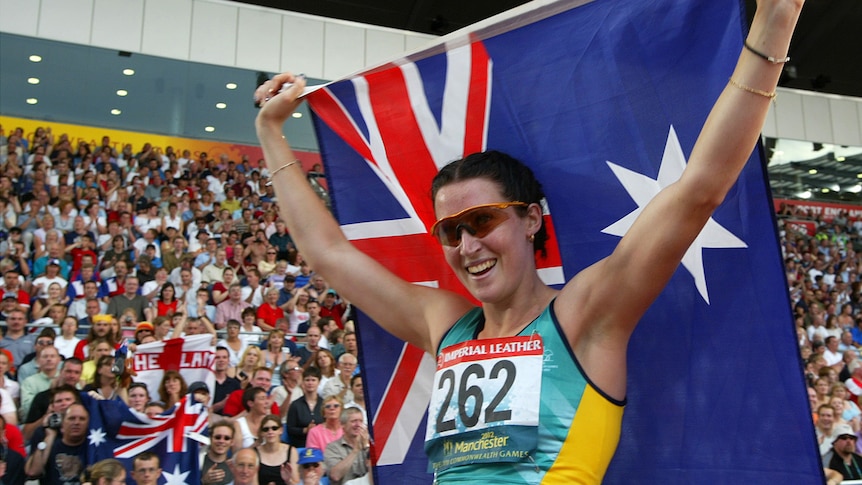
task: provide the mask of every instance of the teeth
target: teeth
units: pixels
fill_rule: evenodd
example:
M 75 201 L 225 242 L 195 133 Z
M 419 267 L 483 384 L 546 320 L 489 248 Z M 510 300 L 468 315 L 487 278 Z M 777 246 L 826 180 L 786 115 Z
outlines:
M 469 274 L 476 274 L 484 271 L 491 268 L 496 264 L 496 260 L 490 260 L 473 266 L 469 266 L 466 268 Z

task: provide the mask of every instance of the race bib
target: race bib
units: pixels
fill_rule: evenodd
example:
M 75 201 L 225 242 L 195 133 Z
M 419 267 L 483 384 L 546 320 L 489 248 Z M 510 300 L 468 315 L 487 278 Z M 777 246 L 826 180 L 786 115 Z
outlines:
M 523 337 L 473 340 L 447 347 L 438 356 L 437 367 L 429 410 L 425 446 L 432 469 L 437 472 L 454 466 L 486 462 L 510 462 L 524 460 L 536 446 L 537 440 L 544 345 L 539 334 Z

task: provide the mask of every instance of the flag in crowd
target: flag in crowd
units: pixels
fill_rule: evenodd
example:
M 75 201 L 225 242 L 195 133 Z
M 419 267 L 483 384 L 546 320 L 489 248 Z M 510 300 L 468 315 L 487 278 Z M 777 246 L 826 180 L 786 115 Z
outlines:
M 134 457 L 145 452 L 151 452 L 159 456 L 165 485 L 200 483 L 199 443 L 188 434 L 207 432 L 208 414 L 205 407 L 188 396 L 183 397 L 177 405 L 163 414 L 151 417 L 132 409 L 121 400 L 95 400 L 84 394 L 84 401 L 90 414 L 88 441 L 88 462 L 92 463 L 109 458 L 115 458 L 121 461 L 127 470 L 132 470 Z M 126 482 L 134 484 L 130 475 Z
M 679 176 L 712 104 L 725 86 L 742 46 L 746 19 L 740 3 L 703 0 L 622 0 L 613 2 L 534 2 L 498 20 L 446 37 L 437 46 L 334 83 L 309 95 L 337 218 L 351 241 L 408 281 L 463 292 L 428 230 L 436 218 L 429 196 L 431 178 L 446 162 L 490 148 L 508 153 L 532 166 L 547 193 L 546 220 L 553 222 L 552 249 L 538 267 L 547 284 L 558 285 L 611 252 L 646 202 Z M 643 319 L 630 344 L 627 406 L 619 448 L 606 476 L 605 483 L 816 483 L 822 476 L 795 339 L 761 151 L 756 149 L 735 187 L 692 246 L 669 285 Z M 435 360 L 385 333 L 360 314 L 359 333 L 376 450 L 378 483 L 431 483 L 421 444 Z
M 131 358 L 133 363 L 131 367 L 135 381 L 146 383 L 150 396 L 159 396 L 158 389 L 165 371 L 172 370 L 178 371 L 186 383 L 205 382 L 210 390 L 210 394 L 214 396 L 215 376 L 213 371 L 215 350 L 212 344 L 212 335 L 194 335 L 139 345 Z

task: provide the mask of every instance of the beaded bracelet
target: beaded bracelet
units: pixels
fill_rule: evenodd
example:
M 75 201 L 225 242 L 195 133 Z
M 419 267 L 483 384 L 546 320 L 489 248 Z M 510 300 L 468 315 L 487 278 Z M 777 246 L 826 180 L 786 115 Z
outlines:
M 757 50 L 749 44 L 747 40 L 744 43 L 744 47 L 751 52 L 761 58 L 773 64 L 781 64 L 786 63 L 791 60 L 789 56 L 782 59 L 776 58 L 765 54 Z
M 270 174 L 270 181 L 269 181 L 264 185 L 267 187 L 272 186 L 273 182 L 273 180 L 272 180 L 277 173 L 282 170 L 293 165 L 301 163 L 300 160 L 295 160 L 282 166 L 278 168 Z
M 777 96 L 777 92 L 768 92 L 764 91 L 741 84 L 735 80 L 731 77 L 729 80 L 730 84 L 744 91 L 761 96 L 768 98 L 774 103 Z

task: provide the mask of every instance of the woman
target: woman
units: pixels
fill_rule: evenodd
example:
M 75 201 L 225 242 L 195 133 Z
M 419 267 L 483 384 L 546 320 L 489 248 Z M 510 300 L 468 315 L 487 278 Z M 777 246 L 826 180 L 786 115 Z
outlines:
M 229 369 L 227 373 L 229 377 L 234 377 L 240 380 L 241 385 L 243 386 L 247 383 L 253 372 L 262 362 L 262 353 L 259 347 L 252 345 L 246 348 L 241 357 L 238 365 Z
M 326 383 L 331 379 L 337 376 L 339 372 L 336 368 L 334 356 L 328 349 L 320 349 L 308 359 L 305 365 L 306 368 L 311 367 L 315 367 L 319 369 L 321 374 L 319 387 L 319 391 L 321 394 Z
M 242 361 L 241 356 L 243 356 L 248 346 L 246 342 L 239 338 L 240 324 L 238 321 L 232 319 L 227 321 L 226 326 L 226 331 L 227 335 L 226 339 L 219 341 L 217 345 L 225 347 L 228 350 L 230 359 L 230 366 L 235 367 Z
M 10 356 L 4 348 L 0 353 L 0 388 L 5 389 L 16 403 L 19 401 L 20 395 L 20 387 L 19 383 L 7 375 L 11 370 L 12 366 L 10 360 Z
M 444 167 L 432 183 L 433 210 L 437 219 L 430 232 L 441 242 L 445 259 L 462 284 L 482 306 L 478 308 L 458 294 L 405 282 L 350 244 L 335 221 L 307 183 L 304 173 L 282 134 L 283 125 L 297 107 L 306 79 L 285 72 L 260 86 L 254 96 L 262 105 L 255 124 L 277 197 L 280 212 L 303 255 L 318 272 L 387 331 L 435 356 L 469 340 L 504 339 L 508 342 L 526 342 L 533 333 L 543 336 L 541 351 L 567 357 L 555 360 L 555 372 L 540 372 L 542 391 L 532 399 L 509 403 L 519 409 L 538 409 L 538 421 L 549 427 L 529 460 L 464 464 L 440 471 L 436 479 L 474 482 L 530 475 L 539 480 L 575 481 L 583 476 L 600 482 L 619 440 L 626 386 L 626 359 L 628 340 L 641 317 L 672 277 L 686 251 L 734 184 L 757 140 L 782 68 L 756 55 L 752 50 L 782 58 L 788 50 L 791 34 L 802 6 L 802 0 L 760 0 L 748 37 L 749 49 L 743 50 L 731 79 L 715 105 L 695 145 L 681 178 L 658 194 L 641 212 L 612 254 L 579 272 L 559 291 L 544 285 L 536 270 L 535 251 L 543 249 L 547 235 L 542 214 L 543 191 L 531 171 L 521 163 L 496 152 L 474 154 Z M 598 444 L 593 462 L 581 462 L 581 456 L 569 457 L 565 468 L 551 469 L 571 430 L 580 442 Z M 432 456 L 444 446 L 444 436 L 451 424 L 455 440 L 465 423 L 457 416 L 429 423 L 427 448 Z M 437 375 L 432 401 L 448 407 L 444 371 Z M 574 405 L 565 412 L 547 400 L 557 392 Z M 603 423 L 590 431 L 580 428 L 581 422 Z M 584 398 L 598 405 L 578 407 Z
M 53 282 L 48 286 L 47 297 L 38 299 L 33 303 L 32 320 L 37 320 L 46 316 L 52 305 L 56 304 L 67 305 L 69 298 L 64 292 L 62 287 L 58 282 Z
M 277 249 L 270 245 L 266 250 L 264 258 L 258 262 L 257 267 L 261 274 L 261 278 L 265 280 L 268 276 L 274 272 L 278 262 L 277 259 Z
M 158 317 L 153 320 L 154 332 L 154 337 L 157 341 L 161 341 L 169 339 L 173 329 L 171 318 L 167 317 Z
M 97 338 L 89 343 L 89 348 L 88 359 L 84 362 L 80 379 L 82 385 L 86 386 L 92 382 L 97 370 L 97 364 L 101 358 L 106 356 L 110 357 L 113 353 L 114 347 L 106 338 Z
M 324 422 L 316 426 L 309 430 L 306 441 L 306 447 L 325 450 L 328 444 L 339 439 L 343 436 L 343 430 L 341 422 L 341 415 L 343 404 L 340 398 L 336 396 L 330 396 L 323 399 L 323 414 Z
M 129 407 L 139 412 L 143 413 L 147 403 L 150 401 L 148 388 L 143 382 L 132 382 L 129 386 L 127 393 L 127 397 L 126 402 Z
M 272 287 L 266 291 L 263 304 L 258 307 L 256 315 L 256 322 L 258 327 L 268 326 L 270 328 L 274 328 L 277 320 L 284 318 L 285 312 L 277 305 L 280 289 Z
M 310 298 L 308 293 L 304 288 L 300 288 L 288 302 L 285 310 L 288 315 L 289 321 L 289 327 L 293 334 L 303 324 L 309 321 L 310 315 L 307 309 L 307 304 Z
M 65 358 L 69 358 L 74 356 L 74 351 L 81 339 L 77 337 L 78 321 L 76 317 L 72 316 L 66 316 L 63 320 L 60 330 L 62 332 L 55 338 L 54 345 L 58 350 L 61 355 Z
M 115 459 L 106 459 L 96 463 L 91 466 L 82 474 L 80 483 L 89 483 L 92 485 L 114 485 L 118 483 L 125 483 L 127 474 L 125 469 L 121 462 Z
M 159 297 L 155 304 L 155 316 L 165 316 L 170 317 L 177 312 L 177 307 L 179 300 L 176 299 L 176 294 L 175 289 L 172 283 L 168 281 L 163 284 L 159 293 Z
M 298 483 L 299 479 L 298 454 L 295 447 L 281 442 L 281 436 L 283 429 L 279 416 L 268 414 L 261 420 L 258 435 L 261 441 L 255 448 L 260 462 L 258 474 L 258 484 L 292 485 Z M 289 470 L 291 478 L 288 482 L 282 479 L 282 468 Z
M 99 358 L 96 364 L 96 371 L 92 377 L 91 381 L 83 388 L 84 393 L 92 391 L 99 395 L 103 399 L 119 399 L 117 392 L 117 384 L 118 386 L 117 376 L 110 371 L 114 363 L 114 356 L 106 355 Z
M 265 390 L 259 387 L 250 387 L 243 392 L 243 404 L 246 414 L 238 418 L 234 422 L 235 431 L 234 436 L 233 451 L 235 452 L 242 448 L 246 448 L 254 446 L 258 441 L 259 436 L 256 434 L 261 428 L 261 424 L 263 420 L 269 413 L 271 405 L 271 401 Z
M 159 386 L 159 395 L 161 402 L 165 403 L 165 410 L 171 409 L 175 405 L 187 394 L 188 386 L 180 373 L 175 370 L 167 370 L 164 375 Z
M 269 333 L 267 340 L 266 348 L 262 353 L 262 358 L 265 366 L 271 369 L 278 369 L 285 360 L 289 357 L 289 353 L 285 350 L 284 345 L 285 333 L 280 330 L 274 330 Z M 277 386 L 281 384 L 280 375 L 273 374 L 272 386 Z
M 215 305 L 220 304 L 228 298 L 228 289 L 234 280 L 235 274 L 235 270 L 229 266 L 223 270 L 222 281 L 218 281 L 214 283 L 212 291 L 212 298 Z

